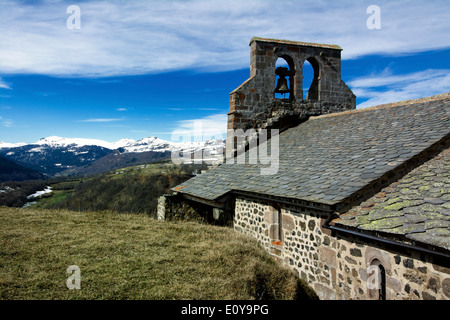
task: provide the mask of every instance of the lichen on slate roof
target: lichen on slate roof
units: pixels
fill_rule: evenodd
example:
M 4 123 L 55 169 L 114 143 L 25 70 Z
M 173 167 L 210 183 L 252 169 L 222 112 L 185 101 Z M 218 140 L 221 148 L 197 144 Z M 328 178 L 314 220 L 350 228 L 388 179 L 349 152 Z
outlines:
M 372 182 L 450 134 L 450 94 L 444 94 L 439 96 L 393 104 L 315 117 L 297 126 L 284 131 L 279 137 L 279 169 L 275 175 L 261 175 L 260 169 L 270 165 L 254 164 L 223 164 L 191 179 L 178 186 L 173 190 L 208 200 L 216 200 L 234 190 L 246 191 L 277 197 L 297 199 L 331 205 L 337 204 Z M 271 148 L 269 139 L 268 152 Z
M 340 216 L 340 218 L 333 221 L 336 225 L 343 225 L 369 231 L 380 231 L 404 236 L 408 239 L 437 246 L 450 250 L 450 149 L 446 149 L 437 156 L 411 171 L 400 180 L 385 188 L 359 206 Z

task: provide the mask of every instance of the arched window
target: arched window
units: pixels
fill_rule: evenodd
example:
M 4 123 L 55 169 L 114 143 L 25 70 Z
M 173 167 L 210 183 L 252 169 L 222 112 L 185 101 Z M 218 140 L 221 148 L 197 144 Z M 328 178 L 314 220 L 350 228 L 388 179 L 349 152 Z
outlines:
M 282 57 L 279 57 L 276 62 L 275 69 L 275 87 L 274 94 L 275 98 L 282 99 L 291 99 L 293 91 L 293 71 L 292 64 L 290 65 L 286 59 Z M 286 57 L 288 60 L 290 58 Z
M 303 68 L 303 100 L 309 100 L 314 101 L 319 100 L 319 65 L 316 59 L 311 57 L 304 61 Z
M 369 294 L 370 298 L 377 300 L 386 300 L 386 271 L 384 267 L 378 259 L 373 259 L 370 264 L 368 278 L 368 282 Z

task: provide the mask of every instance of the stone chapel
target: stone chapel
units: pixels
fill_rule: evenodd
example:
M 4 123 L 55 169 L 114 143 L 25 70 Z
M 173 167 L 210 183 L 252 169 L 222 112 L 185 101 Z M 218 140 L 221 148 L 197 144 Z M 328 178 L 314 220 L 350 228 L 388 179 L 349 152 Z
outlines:
M 341 78 L 341 50 L 340 46 L 254 37 L 250 42 L 250 78 L 230 94 L 228 130 L 278 130 L 277 143 L 278 161 L 276 174 L 261 175 L 262 162 L 224 163 L 197 176 L 174 188 L 174 194 L 159 198 L 158 218 L 167 220 L 198 215 L 206 220 L 230 225 L 237 231 L 254 237 L 273 257 L 291 268 L 314 289 L 320 299 L 362 299 L 393 300 L 397 299 L 450 300 L 450 93 L 414 100 L 403 101 L 356 110 L 356 97 Z M 304 92 L 303 69 L 306 60 L 312 65 L 314 76 L 308 92 Z M 248 159 L 253 149 L 248 144 L 242 151 Z M 279 58 L 286 62 L 285 67 L 276 67 Z M 275 140 L 269 136 L 267 141 L 268 151 Z

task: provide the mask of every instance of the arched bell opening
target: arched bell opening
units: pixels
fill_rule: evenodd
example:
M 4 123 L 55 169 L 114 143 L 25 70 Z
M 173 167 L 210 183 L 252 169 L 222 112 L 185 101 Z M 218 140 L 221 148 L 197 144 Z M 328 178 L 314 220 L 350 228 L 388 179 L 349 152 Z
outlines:
M 319 64 L 315 58 L 311 57 L 306 59 L 304 63 L 302 68 L 303 82 L 303 100 L 315 101 L 319 100 L 319 90 L 320 82 L 319 84 L 320 76 L 320 69 Z
M 275 67 L 275 84 L 274 97 L 278 99 L 286 99 L 293 100 L 294 98 L 293 90 L 294 86 L 294 74 L 293 61 L 290 57 L 286 56 L 282 56 L 277 59 Z

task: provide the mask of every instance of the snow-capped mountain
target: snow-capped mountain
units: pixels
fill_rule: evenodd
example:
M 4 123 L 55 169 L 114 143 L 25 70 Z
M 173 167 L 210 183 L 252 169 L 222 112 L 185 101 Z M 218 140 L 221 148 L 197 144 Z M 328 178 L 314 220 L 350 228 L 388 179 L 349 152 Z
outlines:
M 161 139 L 157 137 L 149 137 L 137 140 L 127 138 L 121 139 L 115 142 L 109 142 L 97 139 L 75 138 L 66 138 L 55 136 L 51 136 L 49 137 L 43 138 L 36 142 L 31 144 L 21 143 L 6 143 L 2 141 L 0 143 L 0 149 L 20 147 L 30 145 L 36 146 L 30 152 L 36 152 L 40 151 L 38 146 L 56 148 L 67 148 L 71 147 L 76 148 L 88 146 L 96 146 L 112 150 L 121 149 L 122 152 L 130 152 L 137 153 L 153 151 L 160 152 L 179 150 L 201 150 L 208 146 L 214 145 L 215 146 L 223 142 L 220 140 L 211 140 L 191 142 L 173 142 Z
M 0 149 L 5 148 L 13 148 L 23 146 L 27 144 L 25 143 L 8 143 L 1 141 L 0 142 Z
M 206 150 L 209 157 L 215 159 L 221 157 L 224 140 L 211 140 L 195 142 L 173 142 L 154 137 L 149 137 L 138 140 L 130 139 L 122 139 L 115 142 L 111 142 L 95 139 L 73 138 L 66 138 L 55 136 L 50 136 L 30 144 L 22 143 L 12 143 L 0 142 L 0 155 L 24 166 L 44 173 L 51 176 L 62 174 L 77 174 L 79 169 L 87 167 L 102 159 L 96 167 L 95 173 L 101 170 L 105 171 L 122 166 L 155 161 L 159 160 L 170 159 L 172 151 L 181 151 L 185 154 Z
M 49 137 L 43 138 L 36 142 L 31 145 L 36 145 L 56 148 L 61 147 L 67 147 L 72 146 L 76 147 L 91 146 L 97 146 L 113 150 L 122 147 L 135 143 L 135 140 L 131 139 L 122 139 L 116 142 L 111 143 L 103 140 L 96 139 L 74 138 L 66 138 L 55 136 L 51 136 Z M 0 149 L 2 146 L 0 143 Z
M 177 150 L 188 151 L 194 152 L 199 150 L 203 150 L 206 148 L 217 148 L 224 145 L 224 140 L 208 140 L 204 141 L 184 142 L 173 142 L 165 140 L 155 137 L 148 137 L 134 142 L 122 147 L 125 152 L 139 153 L 152 151 L 157 152 L 173 151 Z

